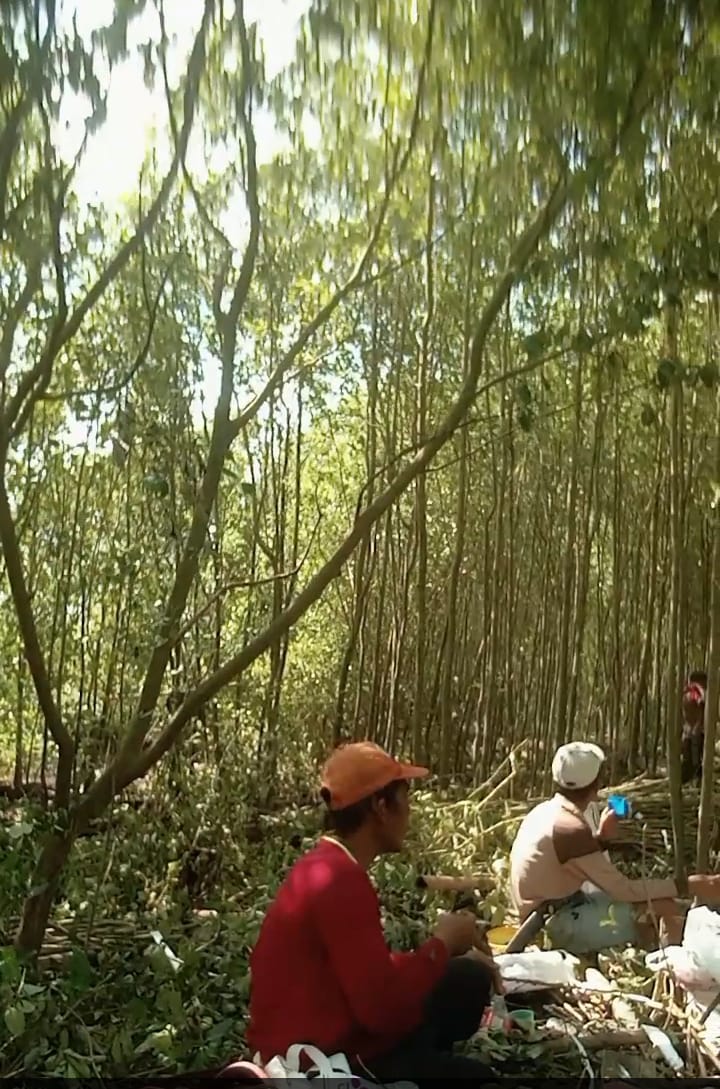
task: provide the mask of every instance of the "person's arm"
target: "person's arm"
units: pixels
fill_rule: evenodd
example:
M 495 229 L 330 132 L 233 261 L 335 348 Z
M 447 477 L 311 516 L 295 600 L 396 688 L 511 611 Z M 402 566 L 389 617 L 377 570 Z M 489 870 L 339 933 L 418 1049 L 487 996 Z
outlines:
M 313 915 L 318 934 L 325 948 L 333 971 L 359 1024 L 369 1032 L 384 1033 L 390 1030 L 400 1035 L 417 1027 L 422 1018 L 424 1000 L 443 975 L 449 959 L 448 950 L 439 938 L 430 938 L 416 952 L 394 959 L 387 946 L 382 929 L 377 898 L 365 873 L 359 868 L 345 870 L 317 894 L 313 904 Z
M 616 814 L 607 807 L 600 816 L 597 829 L 593 829 L 593 836 L 596 843 L 603 852 L 607 852 L 615 846 L 615 842 L 619 832 L 619 820 Z
M 627 877 L 598 849 L 591 853 L 568 861 L 567 866 L 598 887 L 613 900 L 621 902 L 642 903 L 652 900 L 675 898 L 679 895 L 675 881 L 671 879 L 643 879 L 633 880 Z
M 654 899 L 676 898 L 679 894 L 676 883 L 672 880 L 656 879 L 631 880 L 624 875 L 609 859 L 603 851 L 602 843 L 582 818 L 565 810 L 553 828 L 553 843 L 559 861 L 583 882 L 588 881 L 608 895 L 612 900 L 624 902 L 639 903 Z

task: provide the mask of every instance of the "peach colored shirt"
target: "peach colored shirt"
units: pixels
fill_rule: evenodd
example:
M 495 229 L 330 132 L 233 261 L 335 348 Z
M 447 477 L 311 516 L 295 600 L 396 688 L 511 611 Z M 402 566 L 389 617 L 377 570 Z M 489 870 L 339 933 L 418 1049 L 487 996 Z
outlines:
M 678 897 L 676 883 L 670 879 L 630 879 L 620 872 L 604 852 L 603 846 L 577 806 L 557 793 L 553 798 L 536 806 L 523 820 L 514 842 L 510 860 L 510 882 L 512 899 L 522 921 L 543 901 L 564 899 L 580 892 L 587 881 L 617 902 L 645 903 L 649 900 Z

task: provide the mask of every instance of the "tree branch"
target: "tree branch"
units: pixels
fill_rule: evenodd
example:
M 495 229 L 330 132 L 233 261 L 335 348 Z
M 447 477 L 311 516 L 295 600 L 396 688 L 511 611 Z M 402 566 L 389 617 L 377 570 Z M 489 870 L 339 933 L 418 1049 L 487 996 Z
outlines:
M 476 401 L 491 390 L 518 378 L 532 374 L 574 350 L 572 347 L 560 347 L 535 360 L 530 360 L 514 369 L 497 374 L 478 387 L 475 396 Z M 361 512 L 365 492 L 379 479 L 403 459 L 417 452 L 427 441 L 428 436 L 422 435 L 419 440 L 404 447 L 388 461 L 378 467 L 374 475 L 364 482 L 359 492 L 356 507 L 356 517 Z M 481 421 L 477 414 L 468 414 L 455 431 L 465 428 L 469 428 Z M 613 334 L 605 333 L 602 337 L 598 336 L 594 343 L 597 344 Z
M 3 130 L 0 134 L 0 238 L 6 232 L 8 221 L 6 210 L 7 189 L 16 149 L 18 145 L 22 124 L 32 111 L 34 96 L 29 90 L 41 86 L 48 53 L 55 31 L 55 5 L 49 5 L 47 26 L 36 56 L 30 58 L 25 66 L 28 70 L 25 87 L 21 87 L 20 97 L 12 110 Z
M 68 320 L 64 268 L 60 242 L 61 220 L 66 189 L 73 171 L 68 172 L 57 193 L 53 193 L 49 173 L 46 182 L 46 196 L 53 233 L 53 260 L 58 298 L 56 314 L 38 364 L 24 375 L 0 422 L 0 535 L 7 572 L 27 660 L 45 722 L 58 751 L 56 806 L 63 809 L 69 805 L 75 744 L 64 724 L 53 694 L 46 662 L 40 645 L 32 604 L 28 590 L 4 473 L 4 461 L 11 437 L 18 424 L 26 421 L 37 399 L 47 387 L 52 375 L 54 361 L 62 347 L 72 339 L 85 317 L 112 281 L 123 269 L 159 216 L 175 177 L 178 162 L 176 158 L 154 202 L 131 239 L 123 245 Z M 186 88 L 184 125 L 182 140 L 186 145 L 190 133 L 204 60 L 204 44 L 208 23 L 214 7 L 214 0 L 206 0 L 203 18 L 192 51 Z M 45 124 L 45 136 L 49 140 L 49 125 Z M 41 111 L 47 123 L 47 115 L 41 106 Z
M 53 694 L 46 663 L 39 640 L 31 599 L 25 578 L 15 524 L 3 473 L 0 473 L 0 536 L 7 575 L 22 638 L 25 655 L 36 691 L 39 704 L 50 734 L 58 749 L 58 757 L 56 791 L 56 807 L 67 808 L 69 804 L 74 754 L 74 742 L 63 722 Z
M 228 398 L 232 391 L 232 373 L 237 335 L 237 326 L 250 289 L 258 251 L 260 232 L 260 210 L 259 206 L 256 144 L 252 120 L 252 93 L 254 74 L 254 60 L 251 56 L 244 14 L 244 0 L 235 0 L 240 39 L 242 66 L 242 80 L 240 94 L 242 122 L 247 162 L 245 190 L 250 218 L 250 235 L 229 308 L 220 325 L 224 357 L 224 379 L 226 370 L 230 384 Z
M 319 599 L 327 588 L 340 574 L 346 561 L 371 529 L 427 466 L 463 421 L 475 399 L 483 366 L 486 341 L 499 313 L 507 303 L 513 288 L 532 255 L 566 207 L 576 200 L 614 167 L 626 136 L 638 118 L 628 112 L 619 137 L 602 154 L 592 157 L 587 169 L 559 178 L 547 201 L 514 245 L 505 273 L 500 277 L 475 327 L 466 375 L 457 395 L 436 432 L 354 522 L 353 527 L 329 559 L 304 588 L 255 638 L 210 675 L 189 694 L 154 742 L 132 761 L 137 739 L 146 736 L 146 726 L 136 721 L 128 730 L 121 752 L 78 804 L 73 817 L 75 830 L 80 829 L 102 812 L 114 794 L 147 773 L 175 743 L 184 727 L 208 700 L 244 671 L 286 633 Z M 644 76 L 633 89 L 634 109 L 640 102 L 639 90 L 647 77 L 647 61 L 643 61 Z
M 253 589 L 283 581 L 293 581 L 303 568 L 313 544 L 320 522 L 319 517 L 303 555 L 291 569 L 273 575 L 252 579 L 239 579 L 231 580 L 222 586 L 210 597 L 199 611 L 180 628 L 173 642 L 173 647 L 177 645 L 192 628 L 208 613 L 215 604 L 229 593 L 241 589 Z
M 118 748 L 115 758 L 91 789 L 102 791 L 126 777 L 137 758 L 138 752 L 149 729 L 160 692 L 165 671 L 192 585 L 197 573 L 201 551 L 206 538 L 211 513 L 215 503 L 225 460 L 235 434 L 229 423 L 232 399 L 237 321 L 251 281 L 257 255 L 260 231 L 260 217 L 255 142 L 250 113 L 253 88 L 253 70 L 243 13 L 243 0 L 236 0 L 243 64 L 242 108 L 247 158 L 246 197 L 251 219 L 250 235 L 231 305 L 221 328 L 222 370 L 221 387 L 215 411 L 206 467 L 197 492 L 192 521 L 180 558 L 161 622 L 157 640 L 150 657 L 135 713 Z
M 397 147 L 392 172 L 384 193 L 376 220 L 365 248 L 348 279 L 300 332 L 297 338 L 273 370 L 263 388 L 241 411 L 233 422 L 233 433 L 237 434 L 252 421 L 282 383 L 295 361 L 319 329 L 326 324 L 339 305 L 354 291 L 362 285 L 365 272 L 380 237 L 395 188 L 406 168 L 414 149 L 420 122 L 423 97 L 431 58 L 436 17 L 437 0 L 431 1 L 424 55 L 419 73 L 414 107 L 409 136 L 401 158 Z
M 117 382 L 104 386 L 73 390 L 55 393 L 44 393 L 41 399 L 48 402 L 61 402 L 68 401 L 78 398 L 104 398 L 116 396 L 128 386 L 147 361 L 158 316 L 160 303 L 173 266 L 174 260 L 163 271 L 161 281 L 153 300 L 146 300 L 148 313 L 148 324 L 145 338 L 132 364 L 125 373 Z
M 22 431 L 35 403 L 50 382 L 52 374 L 52 364 L 57 352 L 55 345 L 68 316 L 67 290 L 61 240 L 61 229 L 68 186 L 73 172 L 72 168 L 58 184 L 57 192 L 53 190 L 52 180 L 53 149 L 49 118 L 43 102 L 39 102 L 39 107 L 45 135 L 45 156 L 46 162 L 43 187 L 51 230 L 53 267 L 57 300 L 55 313 L 45 347 L 36 366 L 21 379 L 17 390 L 6 409 L 5 416 L 9 425 L 7 438 L 9 442 Z M 33 396 L 28 396 L 35 385 Z M 4 457 L 4 448 L 0 453 Z
M 26 270 L 25 282 L 15 301 L 11 306 L 4 322 L 2 336 L 0 340 L 0 381 L 4 381 L 10 365 L 18 326 L 41 283 L 42 260 L 35 260 Z
M 123 786 L 145 774 L 172 746 L 186 723 L 193 717 L 204 703 L 245 670 L 294 624 L 320 597 L 333 580 L 339 576 L 346 561 L 374 525 L 432 460 L 461 423 L 474 401 L 483 363 L 485 342 L 495 320 L 504 305 L 522 269 L 565 206 L 600 173 L 597 168 L 557 183 L 547 203 L 520 238 L 513 249 L 507 271 L 499 280 L 476 326 L 467 377 L 439 429 L 355 521 L 353 527 L 331 557 L 287 607 L 253 640 L 215 671 L 190 694 L 152 745 L 144 750 L 129 779 L 121 781 Z
M 179 159 L 185 181 L 189 189 L 200 217 L 210 232 L 221 245 L 222 249 L 227 253 L 231 253 L 233 248 L 229 240 L 221 229 L 213 220 L 200 195 L 187 165 L 186 156 L 183 152 Z M 168 38 L 166 28 L 164 0 L 160 0 L 158 11 L 161 29 L 161 34 L 164 45 L 160 58 L 162 76 L 171 134 L 177 154 L 179 154 L 180 142 L 178 129 L 172 102 L 172 97 L 167 66 L 166 45 Z
M 154 200 L 132 236 L 118 250 L 67 320 L 54 322 L 45 347 L 37 364 L 23 378 L 5 413 L 5 423 L 8 434 L 12 432 L 20 413 L 26 420 L 32 406 L 47 388 L 58 353 L 73 339 L 86 317 L 112 283 L 123 270 L 157 222 L 175 181 L 180 161 L 179 154 L 185 154 L 191 132 L 205 59 L 205 41 L 216 0 L 205 0 L 201 25 L 195 38 L 188 65 L 188 75 L 185 89 L 183 126 L 180 135 L 179 149 L 175 152 L 169 169 Z

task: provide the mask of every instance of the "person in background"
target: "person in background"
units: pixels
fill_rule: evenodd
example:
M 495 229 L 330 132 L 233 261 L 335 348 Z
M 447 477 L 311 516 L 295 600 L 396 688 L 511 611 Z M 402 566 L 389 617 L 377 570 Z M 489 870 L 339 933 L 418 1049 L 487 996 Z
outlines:
M 683 693 L 682 708 L 683 719 L 681 745 L 681 777 L 683 785 L 692 781 L 700 782 L 702 777 L 704 738 L 704 724 L 707 683 L 707 674 L 701 670 L 691 673 Z
M 409 825 L 409 781 L 426 777 L 427 769 L 400 763 L 376 745 L 364 741 L 336 749 L 325 765 L 321 795 L 326 808 L 326 835 L 291 868 L 266 915 L 251 960 L 250 1024 L 247 1039 L 264 1064 L 296 1043 L 311 1043 L 327 1054 L 344 1053 L 357 1073 L 381 1082 L 404 1079 L 470 1077 L 486 1080 L 490 1073 L 480 1061 L 452 1052 L 453 1044 L 473 1036 L 491 999 L 492 971 L 486 962 L 466 955 L 473 947 L 478 927 L 473 915 L 461 913 L 441 915 L 432 936 L 414 952 L 390 953 L 383 934 L 378 898 L 367 872 L 378 857 L 401 851 Z
M 612 946 L 632 944 L 654 949 L 660 937 L 669 944 L 680 944 L 686 911 L 679 899 L 697 898 L 710 904 L 720 904 L 720 876 L 691 875 L 683 886 L 670 879 L 630 879 L 615 867 L 606 851 L 618 829 L 618 819 L 609 808 L 602 812 L 595 832 L 584 815 L 591 803 L 597 802 L 605 753 L 596 745 L 579 741 L 560 746 L 551 766 L 556 792 L 553 798 L 535 807 L 523 820 L 512 847 L 510 873 L 512 898 L 523 922 L 542 902 L 568 900 L 547 920 L 546 929 L 555 946 L 575 954 L 592 953 Z

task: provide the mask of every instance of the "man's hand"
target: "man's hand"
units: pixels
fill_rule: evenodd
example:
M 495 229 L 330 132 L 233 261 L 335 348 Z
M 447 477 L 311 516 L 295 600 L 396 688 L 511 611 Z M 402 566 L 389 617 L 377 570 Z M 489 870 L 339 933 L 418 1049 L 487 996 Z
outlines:
M 489 927 L 477 923 L 474 944 L 474 948 L 492 958 L 492 950 L 489 942 L 488 935 Z
M 476 936 L 477 922 L 474 915 L 460 911 L 441 915 L 435 927 L 434 935 L 444 943 L 451 957 L 460 956 L 468 952 L 473 946 Z
M 620 829 L 620 821 L 616 813 L 610 807 L 606 807 L 600 817 L 598 825 L 598 835 L 601 839 L 610 840 L 616 838 Z
M 688 891 L 690 895 L 708 904 L 720 904 L 720 875 L 696 875 L 688 876 Z
M 483 964 L 488 970 L 492 976 L 493 989 L 496 994 L 501 995 L 505 993 L 505 989 L 499 969 L 491 953 L 487 953 L 476 946 L 467 955 Z

